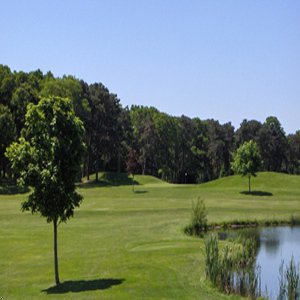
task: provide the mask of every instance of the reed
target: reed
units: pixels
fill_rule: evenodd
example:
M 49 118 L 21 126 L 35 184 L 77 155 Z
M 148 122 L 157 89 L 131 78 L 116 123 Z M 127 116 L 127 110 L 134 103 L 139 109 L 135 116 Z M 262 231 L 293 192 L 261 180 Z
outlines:
M 206 278 L 209 279 L 212 284 L 226 294 L 230 294 L 234 293 L 249 297 L 252 299 L 256 299 L 261 296 L 260 283 L 260 268 L 255 268 L 255 253 L 256 241 L 252 239 L 243 240 L 243 243 L 238 242 L 238 238 L 235 242 L 226 244 L 220 252 L 218 236 L 214 233 L 209 235 L 205 240 L 205 250 Z
M 299 300 L 300 298 L 300 280 L 299 265 L 297 266 L 295 265 L 294 258 L 292 257 L 287 267 L 284 270 L 284 261 L 282 261 L 279 270 L 279 293 L 277 299 L 280 300 Z

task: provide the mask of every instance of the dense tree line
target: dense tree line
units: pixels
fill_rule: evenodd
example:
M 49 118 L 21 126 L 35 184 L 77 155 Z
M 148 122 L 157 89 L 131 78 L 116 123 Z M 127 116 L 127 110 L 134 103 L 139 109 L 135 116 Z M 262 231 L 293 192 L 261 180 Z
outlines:
M 37 104 L 41 97 L 57 96 L 71 99 L 76 114 L 83 122 L 85 129 L 85 139 L 86 149 L 81 176 L 88 176 L 95 172 L 98 179 L 98 171 L 126 172 L 128 160 L 137 162 L 133 169 L 138 173 L 155 175 L 169 182 L 184 183 L 203 182 L 232 174 L 230 163 L 232 159 L 233 152 L 244 142 L 252 140 L 257 143 L 263 162 L 260 170 L 284 172 L 294 174 L 300 174 L 300 130 L 294 134 L 286 135 L 278 119 L 273 116 L 268 117 L 264 123 L 254 120 L 244 120 L 236 131 L 231 123 L 221 124 L 216 120 L 202 120 L 185 116 L 176 117 L 163 113 L 152 107 L 134 106 L 130 108 L 122 106 L 116 94 L 111 93 L 102 83 L 89 84 L 72 76 L 54 77 L 51 72 L 44 74 L 39 70 L 27 73 L 12 71 L 6 66 L 0 64 L 0 168 L 2 177 L 10 172 L 9 164 L 4 154 L 6 147 L 19 138 L 24 127 L 26 110 L 29 103 Z

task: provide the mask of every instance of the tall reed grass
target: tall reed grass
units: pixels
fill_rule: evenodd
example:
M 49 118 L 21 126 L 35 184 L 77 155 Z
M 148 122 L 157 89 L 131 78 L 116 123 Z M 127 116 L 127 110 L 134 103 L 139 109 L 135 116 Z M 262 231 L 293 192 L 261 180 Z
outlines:
M 277 299 L 280 300 L 300 300 L 300 279 L 299 264 L 297 267 L 294 261 L 294 260 L 293 256 L 285 270 L 284 267 L 284 261 L 282 261 L 282 262 L 279 269 L 279 293 Z
M 261 296 L 260 279 L 260 268 L 255 268 L 255 260 L 256 250 L 255 252 L 256 242 L 252 239 L 246 239 L 241 243 L 235 242 L 226 244 L 221 251 L 219 248 L 219 242 L 217 234 L 214 233 L 209 235 L 205 240 L 205 250 L 206 278 L 210 280 L 212 284 L 225 293 L 230 294 L 234 293 L 249 297 L 252 299 L 256 299 Z

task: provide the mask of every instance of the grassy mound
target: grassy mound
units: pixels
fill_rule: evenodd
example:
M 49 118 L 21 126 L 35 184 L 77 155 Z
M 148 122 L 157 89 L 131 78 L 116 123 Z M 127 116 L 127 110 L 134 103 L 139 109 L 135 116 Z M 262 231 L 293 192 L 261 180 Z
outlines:
M 101 172 L 100 171 L 98 179 L 98 182 L 94 181 L 96 180 L 96 175 L 91 173 L 90 178 L 90 179 L 87 183 L 87 179 L 86 177 L 82 180 L 84 184 L 96 184 L 102 186 L 117 186 L 132 185 L 132 176 L 126 173 Z M 159 179 L 155 177 L 148 175 L 135 175 L 134 178 L 134 184 L 137 185 L 156 184 L 154 185 L 161 184 L 166 184 L 166 183 Z

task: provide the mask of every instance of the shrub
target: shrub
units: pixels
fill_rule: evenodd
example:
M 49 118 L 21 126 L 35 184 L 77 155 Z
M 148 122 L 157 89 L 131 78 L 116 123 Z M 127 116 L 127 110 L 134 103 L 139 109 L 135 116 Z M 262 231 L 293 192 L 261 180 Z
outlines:
M 208 228 L 207 219 L 207 215 L 205 206 L 204 201 L 198 198 L 196 202 L 192 201 L 192 211 L 190 224 L 186 226 L 184 230 L 186 234 L 195 235 L 200 235 L 204 232 L 206 232 Z

